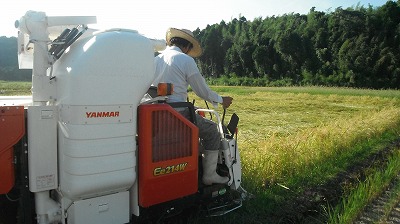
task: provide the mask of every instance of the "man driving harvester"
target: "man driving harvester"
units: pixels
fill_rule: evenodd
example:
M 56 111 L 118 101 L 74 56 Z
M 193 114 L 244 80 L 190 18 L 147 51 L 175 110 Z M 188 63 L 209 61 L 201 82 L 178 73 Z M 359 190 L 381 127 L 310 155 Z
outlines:
M 159 55 L 155 59 L 155 72 L 157 78 L 152 84 L 156 86 L 160 83 L 173 83 L 173 93 L 167 99 L 167 103 L 180 102 L 186 102 L 188 95 L 187 91 L 189 84 L 196 95 L 205 100 L 213 104 L 214 108 L 218 107 L 219 102 L 224 108 L 228 108 L 232 103 L 233 98 L 229 96 L 221 96 L 209 88 L 199 70 L 193 58 L 198 57 L 202 54 L 202 49 L 198 40 L 193 35 L 191 31 L 184 29 L 169 28 L 166 33 L 167 48 Z M 197 114 L 196 113 L 197 124 L 199 131 L 199 136 L 203 141 L 204 151 L 204 155 L 202 159 L 203 171 L 202 180 L 205 185 L 228 183 L 229 177 L 223 177 L 216 173 L 218 158 L 218 151 L 220 146 L 221 138 L 216 123 Z

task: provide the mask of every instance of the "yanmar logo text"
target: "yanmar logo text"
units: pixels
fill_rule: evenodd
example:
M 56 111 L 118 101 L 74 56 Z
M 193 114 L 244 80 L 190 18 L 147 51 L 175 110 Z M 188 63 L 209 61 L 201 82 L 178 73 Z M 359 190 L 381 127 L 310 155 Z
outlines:
M 118 117 L 120 116 L 120 112 L 118 111 L 104 111 L 102 112 L 86 112 L 86 118 L 99 118 L 114 117 Z

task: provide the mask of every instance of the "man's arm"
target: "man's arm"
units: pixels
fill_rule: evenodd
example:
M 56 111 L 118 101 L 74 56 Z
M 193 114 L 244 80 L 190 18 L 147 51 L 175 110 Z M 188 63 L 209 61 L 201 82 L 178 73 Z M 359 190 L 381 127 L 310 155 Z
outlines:
M 208 101 L 212 103 L 215 108 L 218 106 L 218 102 L 222 104 L 223 108 L 227 108 L 232 104 L 233 98 L 229 96 L 226 96 L 222 97 L 218 94 L 210 89 L 208 85 L 206 83 L 204 78 L 200 75 L 198 76 L 194 75 L 190 77 L 188 81 L 196 95 L 197 95 L 203 99 Z
M 223 98 L 218 94 L 210 89 L 208 85 L 206 83 L 204 78 L 200 75 L 192 75 L 192 76 L 188 78 L 188 82 L 190 86 L 191 86 L 195 94 L 201 98 L 212 103 L 213 103 L 214 107 L 217 107 L 217 103 L 223 103 Z

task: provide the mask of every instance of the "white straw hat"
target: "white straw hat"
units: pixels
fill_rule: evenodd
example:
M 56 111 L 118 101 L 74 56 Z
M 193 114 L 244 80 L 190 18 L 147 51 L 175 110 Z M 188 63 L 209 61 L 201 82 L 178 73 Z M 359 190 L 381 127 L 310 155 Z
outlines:
M 202 53 L 202 49 L 200 45 L 200 42 L 196 39 L 191 31 L 184 29 L 169 28 L 166 33 L 166 39 L 167 45 L 170 45 L 170 42 L 171 38 L 175 37 L 179 37 L 184 39 L 192 43 L 193 47 L 188 53 L 191 57 L 199 57 Z

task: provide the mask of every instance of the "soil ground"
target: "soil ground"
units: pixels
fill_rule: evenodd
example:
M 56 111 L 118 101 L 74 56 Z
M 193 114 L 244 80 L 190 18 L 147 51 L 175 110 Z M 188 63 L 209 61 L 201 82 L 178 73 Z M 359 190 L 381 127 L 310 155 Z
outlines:
M 313 189 L 308 189 L 298 198 L 286 204 L 282 210 L 285 214 L 281 214 L 284 218 L 280 217 L 280 223 L 326 223 L 326 218 L 324 215 L 323 206 L 328 204 L 334 206 L 338 204 L 344 192 L 345 186 L 355 185 L 366 178 L 364 171 L 369 168 L 383 166 L 387 163 L 390 156 L 394 150 L 398 150 L 400 146 L 400 139 L 395 141 L 395 142 L 373 154 L 364 160 L 356 162 L 344 172 L 340 173 L 334 178 L 325 184 Z M 383 214 L 376 213 L 378 207 L 382 208 L 386 202 L 380 198 L 389 193 L 391 189 L 388 189 L 384 194 L 373 202 L 361 215 L 358 223 L 374 223 L 364 221 L 371 219 L 371 217 L 375 216 L 374 221 Z M 400 203 L 392 211 L 392 219 L 399 221 L 393 223 L 400 223 Z M 392 186 L 400 183 L 396 178 L 391 185 Z M 374 207 L 376 209 L 372 211 Z
M 364 224 L 383 223 L 387 224 L 394 223 L 400 223 L 400 206 L 399 195 L 397 195 L 397 203 L 393 208 L 388 211 L 388 215 L 385 214 L 385 209 L 386 205 L 390 204 L 393 197 L 396 199 L 395 187 L 400 184 L 400 174 L 397 177 L 383 193 L 370 204 L 368 205 L 358 219 L 353 224 Z

